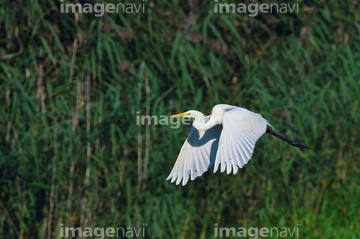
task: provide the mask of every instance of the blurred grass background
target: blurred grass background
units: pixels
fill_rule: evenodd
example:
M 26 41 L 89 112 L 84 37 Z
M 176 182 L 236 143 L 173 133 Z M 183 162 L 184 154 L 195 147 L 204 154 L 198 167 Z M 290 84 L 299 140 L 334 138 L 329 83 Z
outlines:
M 0 7 L 0 150 L 0 238 L 58 238 L 61 225 L 72 227 L 145 227 L 145 238 L 214 238 L 214 223 L 221 227 L 299 227 L 300 238 L 360 238 L 360 171 L 358 130 L 360 125 L 360 10 L 359 1 L 300 1 L 298 14 L 260 14 L 253 18 L 246 14 L 214 14 L 212 1 L 134 2 L 145 4 L 145 13 L 133 14 L 115 13 L 97 17 L 92 14 L 61 14 L 58 1 L 43 0 L 19 1 L 4 0 Z M 314 150 L 304 152 L 266 134 L 259 140 L 251 161 L 235 175 L 213 174 L 211 170 L 184 187 L 174 185 L 165 180 L 191 127 L 182 125 L 179 129 L 157 125 L 136 126 L 136 115 L 168 115 L 190 109 L 197 109 L 209 114 L 213 106 L 219 103 L 238 105 L 262 114 L 279 132 L 292 139 L 302 141 Z M 114 1 L 96 0 L 97 3 L 119 3 Z

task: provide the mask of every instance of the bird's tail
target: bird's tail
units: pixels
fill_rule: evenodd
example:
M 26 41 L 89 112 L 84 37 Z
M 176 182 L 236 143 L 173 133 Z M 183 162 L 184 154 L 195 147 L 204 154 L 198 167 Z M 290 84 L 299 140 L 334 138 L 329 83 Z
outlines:
M 305 145 L 300 142 L 295 142 L 288 139 L 284 137 L 283 136 L 276 133 L 271 125 L 267 125 L 266 133 L 272 134 L 274 136 L 284 141 L 293 146 L 298 147 L 304 149 L 311 149 L 311 148 Z

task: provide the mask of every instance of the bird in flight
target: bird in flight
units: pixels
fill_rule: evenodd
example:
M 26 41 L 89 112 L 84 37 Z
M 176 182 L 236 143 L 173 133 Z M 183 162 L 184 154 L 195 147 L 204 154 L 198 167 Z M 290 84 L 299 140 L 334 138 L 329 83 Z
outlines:
M 193 180 L 201 175 L 214 164 L 214 174 L 219 168 L 222 173 L 226 170 L 227 174 L 231 173 L 235 174 L 238 172 L 238 168 L 242 168 L 251 159 L 256 142 L 264 133 L 268 133 L 294 146 L 304 149 L 310 149 L 309 147 L 299 142 L 292 141 L 276 133 L 271 125 L 261 115 L 240 107 L 224 104 L 218 104 L 213 107 L 211 115 L 207 116 L 200 112 L 195 110 L 190 110 L 183 113 L 173 115 L 169 117 L 185 117 L 194 118 L 193 125 L 187 138 L 182 147 L 172 170 L 167 179 L 178 184 L 186 185 L 189 179 Z

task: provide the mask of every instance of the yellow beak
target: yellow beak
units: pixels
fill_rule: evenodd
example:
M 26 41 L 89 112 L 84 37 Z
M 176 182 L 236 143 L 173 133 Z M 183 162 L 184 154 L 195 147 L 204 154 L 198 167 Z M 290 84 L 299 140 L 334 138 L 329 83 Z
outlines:
M 183 117 L 189 114 L 185 112 L 183 113 L 175 114 L 170 116 L 170 118 L 179 117 Z

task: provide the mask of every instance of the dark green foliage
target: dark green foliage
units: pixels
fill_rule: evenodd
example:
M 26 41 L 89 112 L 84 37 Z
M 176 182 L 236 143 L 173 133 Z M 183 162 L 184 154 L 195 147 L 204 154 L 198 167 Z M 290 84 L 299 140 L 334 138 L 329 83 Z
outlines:
M 358 131 L 360 127 L 360 9 L 357 1 L 300 1 L 298 14 L 260 14 L 253 18 L 246 14 L 214 14 L 212 1 L 132 2 L 145 4 L 145 13 L 134 14 L 108 13 L 99 18 L 90 13 L 60 14 L 60 1 L 4 1 L 0 8 L 0 238 L 59 238 L 62 224 L 69 227 L 144 227 L 146 238 L 214 238 L 214 223 L 221 227 L 299 227 L 300 238 L 360 238 L 360 167 Z M 266 134 L 258 141 L 251 161 L 235 175 L 213 174 L 211 170 L 184 187 L 174 185 L 165 180 L 173 165 L 190 126 L 181 126 L 177 129 L 162 125 L 136 125 L 136 115 L 168 115 L 195 108 L 209 114 L 212 107 L 220 102 L 237 105 L 262 114 L 278 132 L 291 139 L 302 141 L 314 150 L 302 151 Z

